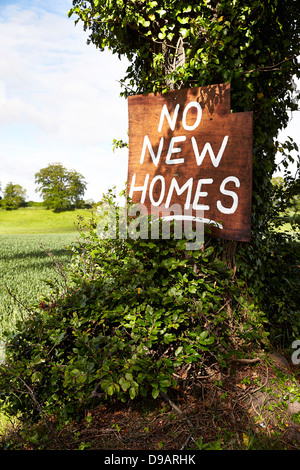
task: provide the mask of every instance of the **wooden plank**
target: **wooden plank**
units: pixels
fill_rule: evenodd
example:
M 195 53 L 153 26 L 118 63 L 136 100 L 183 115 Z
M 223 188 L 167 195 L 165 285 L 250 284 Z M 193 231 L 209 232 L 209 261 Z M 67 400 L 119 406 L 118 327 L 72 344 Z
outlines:
M 197 216 L 203 207 L 202 213 L 205 218 L 222 224 L 222 228 L 212 227 L 212 235 L 220 238 L 244 241 L 249 241 L 251 237 L 252 162 L 252 112 L 230 113 L 230 85 L 221 85 L 173 91 L 165 95 L 158 94 L 132 96 L 128 98 L 129 132 L 128 192 L 134 203 L 143 203 L 147 212 L 163 215 L 170 215 L 170 207 L 175 204 L 180 205 L 182 211 Z

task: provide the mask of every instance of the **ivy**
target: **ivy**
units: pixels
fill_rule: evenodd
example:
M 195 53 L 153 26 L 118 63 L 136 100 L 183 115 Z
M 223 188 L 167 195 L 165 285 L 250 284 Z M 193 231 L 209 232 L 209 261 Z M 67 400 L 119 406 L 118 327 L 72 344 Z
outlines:
M 278 133 L 288 125 L 290 112 L 298 109 L 300 92 L 296 89 L 294 79 L 300 77 L 299 61 L 300 53 L 299 42 L 300 24 L 299 6 L 297 0 L 234 0 L 206 0 L 200 1 L 161 0 L 155 2 L 146 0 L 98 2 L 74 0 L 70 13 L 90 32 L 89 41 L 101 50 L 107 47 L 114 53 L 126 57 L 131 62 L 125 75 L 121 80 L 123 90 L 121 94 L 125 98 L 131 94 L 159 92 L 166 93 L 171 89 L 203 86 L 225 82 L 231 82 L 231 107 L 233 112 L 253 111 L 254 121 L 253 139 L 252 240 L 250 247 L 239 243 L 237 250 L 247 261 L 247 270 L 243 269 L 243 275 L 252 278 L 252 270 L 263 264 L 267 268 L 267 261 L 273 258 L 274 250 L 280 252 L 283 243 L 289 244 L 289 238 L 274 238 L 274 227 L 292 202 L 292 198 L 299 194 L 299 167 L 294 175 L 288 173 L 287 165 L 299 161 L 296 145 L 290 138 L 284 143 L 278 142 Z M 272 183 L 272 176 L 277 167 L 276 156 L 284 151 L 284 160 L 282 165 L 285 170 L 285 192 L 280 195 Z M 257 254 L 255 261 L 248 256 L 252 249 Z M 297 227 L 297 213 L 292 223 Z M 145 23 L 141 25 L 139 17 L 144 17 Z M 260 268 L 256 273 L 257 277 L 262 275 Z
M 234 352 L 238 343 L 240 352 L 248 353 L 268 337 L 264 332 L 265 316 L 244 296 L 246 284 L 232 281 L 232 271 L 227 268 L 225 263 L 216 257 L 215 249 L 209 241 L 203 250 L 186 252 L 186 240 L 177 240 L 171 236 L 169 240 L 120 239 L 105 239 L 100 242 L 95 227 L 94 217 L 83 231 L 75 249 L 67 288 L 63 294 L 55 291 L 40 304 L 32 306 L 32 315 L 17 324 L 14 332 L 6 333 L 6 365 L 0 368 L 0 383 L 6 411 L 11 414 L 22 413 L 21 420 L 36 419 L 41 409 L 63 420 L 74 415 L 78 416 L 98 399 L 109 400 L 115 397 L 123 401 L 149 396 L 153 398 L 181 384 L 181 371 L 187 367 L 198 374 L 212 358 L 221 364 Z M 38 410 L 32 403 L 32 395 L 39 402 Z

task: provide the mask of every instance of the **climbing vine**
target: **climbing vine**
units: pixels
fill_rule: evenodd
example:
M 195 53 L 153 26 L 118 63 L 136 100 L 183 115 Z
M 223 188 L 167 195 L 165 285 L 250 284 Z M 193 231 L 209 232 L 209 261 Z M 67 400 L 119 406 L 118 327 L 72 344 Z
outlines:
M 260 292 L 263 306 L 275 319 L 279 316 L 284 323 L 287 317 L 294 323 L 297 316 L 294 294 L 290 294 L 290 282 L 295 283 L 295 279 L 281 278 L 279 274 L 275 280 L 270 273 L 274 268 L 273 261 L 283 253 L 290 250 L 297 251 L 290 239 L 274 235 L 274 226 L 299 192 L 299 160 L 297 144 L 290 138 L 285 142 L 279 142 L 278 133 L 288 125 L 290 112 L 297 110 L 300 93 L 295 84 L 295 79 L 300 78 L 299 55 L 300 12 L 297 0 L 232 0 L 204 0 L 200 1 L 156 0 L 152 1 L 114 0 L 109 1 L 93 0 L 73 0 L 73 7 L 68 13 L 89 32 L 88 42 L 101 50 L 108 48 L 111 52 L 130 61 L 125 76 L 121 78 L 122 96 L 143 93 L 165 93 L 173 89 L 202 86 L 219 83 L 231 83 L 231 107 L 233 112 L 253 111 L 253 157 L 252 240 L 250 244 L 216 243 L 216 247 L 231 267 L 235 267 L 242 277 L 246 277 L 256 296 Z M 272 184 L 272 176 L 277 167 L 277 155 L 282 155 L 282 166 L 284 170 L 284 185 L 278 188 Z M 298 158 L 298 170 L 293 175 L 287 166 Z M 274 302 L 265 294 L 270 282 Z M 123 142 L 115 141 L 115 148 L 127 145 Z M 294 261 L 290 271 L 297 269 Z M 296 227 L 298 218 L 292 220 Z
M 138 0 L 124 0 L 104 1 L 98 0 L 73 0 L 73 7 L 69 12 L 69 16 L 77 16 L 75 23 L 82 21 L 84 29 L 90 32 L 88 41 L 101 50 L 107 48 L 120 57 L 125 56 L 130 63 L 125 76 L 120 80 L 123 87 L 122 95 L 126 97 L 132 94 L 158 92 L 164 93 L 175 88 L 202 86 L 218 83 L 231 82 L 231 104 L 233 112 L 254 111 L 253 188 L 253 236 L 263 235 L 270 219 L 272 200 L 271 178 L 276 167 L 275 157 L 282 144 L 277 141 L 278 132 L 287 126 L 289 119 L 289 111 L 297 110 L 299 94 L 295 86 L 294 77 L 300 77 L 299 62 L 299 34 L 300 30 L 299 7 L 296 1 L 275 0 L 269 1 L 212 0 L 194 1 L 162 0 L 158 1 Z

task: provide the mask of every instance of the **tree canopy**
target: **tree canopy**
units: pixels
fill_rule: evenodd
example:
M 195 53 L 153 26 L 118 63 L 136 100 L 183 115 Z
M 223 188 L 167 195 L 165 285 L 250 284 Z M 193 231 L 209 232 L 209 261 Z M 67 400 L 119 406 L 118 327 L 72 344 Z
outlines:
M 2 207 L 7 210 L 13 210 L 25 205 L 26 194 L 26 190 L 22 188 L 22 186 L 18 184 L 14 184 L 10 181 L 6 186 L 4 191 L 3 198 L 2 202 L 1 203 Z
M 66 210 L 74 206 L 78 207 L 82 202 L 82 197 L 84 194 L 86 187 L 86 183 L 83 176 L 74 170 L 67 170 L 61 163 L 56 163 L 54 164 L 50 164 L 35 174 L 35 181 L 38 186 L 36 191 L 40 192 L 45 204 L 48 209 L 53 209 L 57 211 Z
M 175 87 L 184 85 L 201 86 L 210 83 L 213 76 L 215 83 L 241 78 L 244 80 L 256 78 L 263 72 L 279 76 L 283 73 L 288 80 L 287 88 L 293 90 L 290 80 L 290 74 L 296 74 L 298 69 L 297 57 L 299 53 L 299 8 L 296 1 L 244 1 L 236 0 L 232 2 L 227 0 L 215 1 L 211 0 L 195 1 L 167 0 L 153 1 L 146 0 L 131 1 L 73 0 L 73 6 L 68 15 L 75 14 L 91 32 L 88 42 L 92 42 L 102 50 L 107 47 L 120 56 L 124 55 L 130 60 L 131 64 L 127 71 L 126 79 L 136 92 L 150 92 L 164 89 L 168 72 Z M 246 87 L 251 90 L 247 80 Z
M 272 175 L 276 167 L 275 158 L 281 145 L 277 140 L 278 132 L 287 126 L 289 119 L 289 110 L 296 110 L 300 93 L 296 90 L 294 78 L 300 77 L 299 60 L 300 51 L 299 42 L 300 24 L 299 5 L 296 0 L 274 0 L 270 1 L 254 0 L 214 0 L 192 1 L 168 0 L 152 1 L 148 0 L 132 1 L 73 0 L 73 6 L 68 15 L 77 15 L 76 22 L 81 21 L 85 30 L 90 30 L 88 43 L 92 43 L 101 50 L 107 48 L 120 57 L 124 56 L 131 61 L 125 76 L 121 80 L 124 96 L 140 93 L 161 92 L 184 87 L 202 86 L 219 83 L 231 83 L 231 104 L 233 112 L 254 111 L 254 142 L 253 159 L 254 171 L 253 224 L 261 235 L 271 216 Z M 292 141 L 293 148 L 297 150 L 297 145 Z

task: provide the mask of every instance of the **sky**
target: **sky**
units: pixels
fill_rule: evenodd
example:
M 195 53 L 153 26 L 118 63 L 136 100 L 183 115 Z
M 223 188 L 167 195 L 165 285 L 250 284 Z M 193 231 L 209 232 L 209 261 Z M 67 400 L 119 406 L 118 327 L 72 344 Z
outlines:
M 68 169 L 73 169 L 82 174 L 87 182 L 87 189 L 83 199 L 97 202 L 108 189 L 116 186 L 119 193 L 124 187 L 127 177 L 128 153 L 127 149 L 113 151 L 113 139 L 127 140 L 128 120 L 127 101 L 120 97 L 121 87 L 119 81 L 124 75 L 128 64 L 108 51 L 101 52 L 92 45 L 85 44 L 89 33 L 84 32 L 81 24 L 74 26 L 74 17 L 68 18 L 67 13 L 72 5 L 72 0 L 0 0 L 0 183 L 3 190 L 8 182 L 21 185 L 27 192 L 27 200 L 39 201 L 40 197 L 36 192 L 35 173 L 52 163 L 60 163 Z M 292 120 L 282 136 L 291 135 L 300 147 L 300 112 L 294 112 Z
M 121 88 L 118 81 L 123 77 L 128 64 L 108 51 L 101 52 L 92 45 L 86 45 L 87 35 L 80 24 L 74 27 L 74 17 L 68 18 L 67 13 L 72 5 L 71 0 L 0 0 L 0 182 L 3 190 L 8 182 L 19 184 L 27 190 L 27 200 L 41 200 L 36 190 L 34 174 L 51 163 L 60 163 L 68 169 L 74 169 L 83 175 L 87 183 L 87 190 L 83 198 L 99 201 L 104 193 L 115 184 L 121 191 L 127 178 L 128 149 L 113 151 L 113 139 L 127 140 L 128 119 L 126 99 L 120 97 Z

